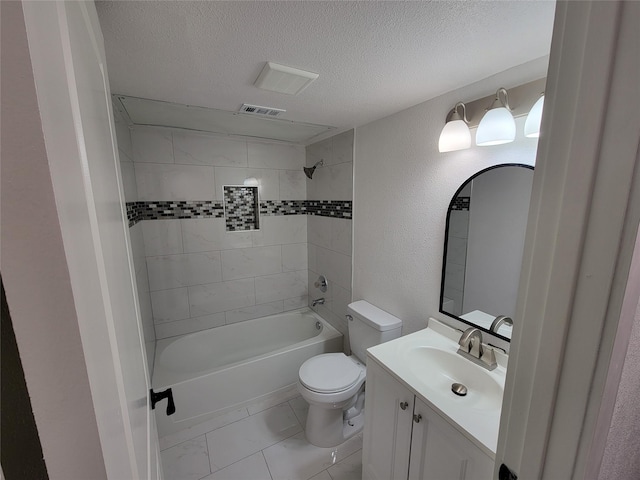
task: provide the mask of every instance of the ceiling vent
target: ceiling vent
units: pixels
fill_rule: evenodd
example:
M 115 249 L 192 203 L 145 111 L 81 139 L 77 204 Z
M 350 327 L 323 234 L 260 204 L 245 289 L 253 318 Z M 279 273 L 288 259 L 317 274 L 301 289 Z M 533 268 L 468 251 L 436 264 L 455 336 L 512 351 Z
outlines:
M 296 95 L 305 89 L 310 83 L 318 78 L 318 74 L 286 66 L 271 62 L 267 62 L 254 84 L 256 87 L 271 91 L 292 95 Z
M 243 104 L 239 111 L 245 113 L 273 118 L 278 116 L 286 111 L 286 110 L 274 108 L 260 106 L 248 104 Z

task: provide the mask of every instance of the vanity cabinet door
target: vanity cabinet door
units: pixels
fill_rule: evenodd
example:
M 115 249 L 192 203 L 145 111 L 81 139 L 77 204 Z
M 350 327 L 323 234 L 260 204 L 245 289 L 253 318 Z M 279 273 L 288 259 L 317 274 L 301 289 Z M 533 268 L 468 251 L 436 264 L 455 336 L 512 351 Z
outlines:
M 409 480 L 491 480 L 493 473 L 494 461 L 424 403 L 416 398 L 414 412 L 414 422 L 412 434 L 411 457 L 409 468 Z
M 412 419 L 414 404 L 414 394 L 396 380 L 373 360 L 370 356 L 367 365 L 367 372 L 365 404 L 365 424 L 363 436 L 363 479 L 372 480 L 406 480 L 408 473 L 408 467 L 411 444 Z

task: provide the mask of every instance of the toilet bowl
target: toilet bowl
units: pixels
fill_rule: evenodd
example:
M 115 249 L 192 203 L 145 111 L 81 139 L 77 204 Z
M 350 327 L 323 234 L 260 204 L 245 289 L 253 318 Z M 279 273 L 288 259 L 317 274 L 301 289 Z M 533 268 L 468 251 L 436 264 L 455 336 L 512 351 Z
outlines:
M 366 368 L 363 363 L 353 357 L 347 356 L 343 353 L 330 353 L 316 356 L 304 362 L 300 369 L 299 376 L 298 389 L 302 396 L 309 404 L 309 409 L 305 431 L 308 441 L 316 446 L 327 447 L 338 445 L 357 433 L 361 430 L 363 423 L 362 409 L 364 401 L 364 386 L 366 375 Z
M 332 447 L 340 444 L 361 431 L 364 425 L 364 393 L 366 374 L 366 349 L 373 346 L 400 336 L 402 322 L 397 318 L 364 301 L 358 301 L 348 305 L 348 324 L 350 344 L 353 355 L 348 356 L 343 353 L 331 353 L 318 355 L 304 362 L 299 371 L 298 392 L 310 404 L 305 428 L 306 439 L 312 444 L 321 447 Z

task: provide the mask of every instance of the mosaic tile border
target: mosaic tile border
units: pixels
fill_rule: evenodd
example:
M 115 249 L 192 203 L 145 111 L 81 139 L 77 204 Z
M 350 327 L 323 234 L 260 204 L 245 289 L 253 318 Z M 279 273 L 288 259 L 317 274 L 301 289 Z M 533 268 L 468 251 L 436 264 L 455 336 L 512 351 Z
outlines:
M 126 203 L 129 228 L 142 220 L 205 218 L 224 218 L 224 209 L 222 201 L 141 201 Z M 260 202 L 260 215 L 265 216 L 290 215 L 311 215 L 337 218 L 352 219 L 352 201 L 316 200 L 267 200 Z
M 470 197 L 463 197 L 457 196 L 459 197 L 456 197 L 451 205 L 451 210 L 462 211 L 469 211 L 470 205 Z

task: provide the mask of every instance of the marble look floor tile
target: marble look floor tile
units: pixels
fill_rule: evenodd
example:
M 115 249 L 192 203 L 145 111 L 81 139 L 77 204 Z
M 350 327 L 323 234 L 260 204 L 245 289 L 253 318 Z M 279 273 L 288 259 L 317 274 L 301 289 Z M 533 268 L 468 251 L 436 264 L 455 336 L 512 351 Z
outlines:
M 187 441 L 161 452 L 161 456 L 165 480 L 198 480 L 207 475 L 211 472 L 210 467 L 206 440 L 204 436 L 200 436 L 191 440 Z
M 304 428 L 306 424 L 306 421 L 309 408 L 309 404 L 301 396 L 297 396 L 289 401 L 289 404 L 293 410 L 298 420 L 303 427 Z
M 328 474 L 327 470 L 325 470 L 320 473 L 310 478 L 309 480 L 333 480 L 331 476 Z
M 362 480 L 362 450 L 359 450 L 333 466 L 327 469 L 327 471 L 333 480 Z
M 258 452 L 250 456 L 212 474 L 201 480 L 272 480 L 272 479 L 262 452 Z
M 230 424 L 248 416 L 247 408 L 241 408 L 215 417 L 207 421 L 179 431 L 165 436 L 159 439 L 159 446 L 162 451 L 186 441 L 205 434 L 214 430 Z
M 292 399 L 295 397 L 299 396 L 296 386 L 292 386 L 292 387 L 280 392 L 275 393 L 266 398 L 265 398 L 260 401 L 247 406 L 247 409 L 250 415 L 253 415 L 272 407 L 279 405 Z
M 306 439 L 303 432 L 267 448 L 263 452 L 269 469 L 274 480 L 306 480 L 344 459 L 362 448 L 362 435 L 356 435 L 339 446 L 331 448 L 322 448 L 313 446 Z
M 206 434 L 210 455 L 211 472 L 214 472 L 232 464 L 248 456 L 268 447 L 301 431 L 302 429 L 291 408 L 287 403 L 266 410 Z

